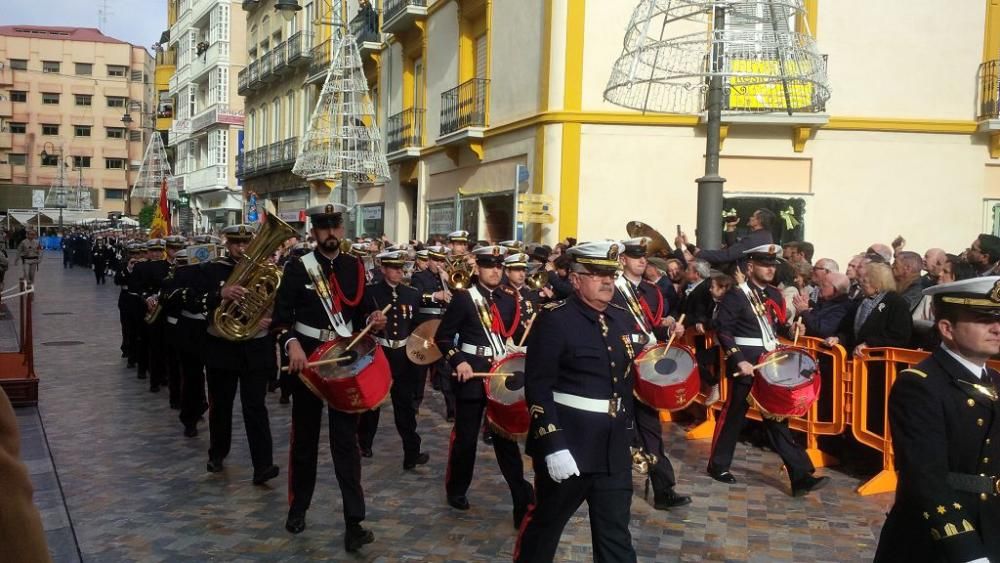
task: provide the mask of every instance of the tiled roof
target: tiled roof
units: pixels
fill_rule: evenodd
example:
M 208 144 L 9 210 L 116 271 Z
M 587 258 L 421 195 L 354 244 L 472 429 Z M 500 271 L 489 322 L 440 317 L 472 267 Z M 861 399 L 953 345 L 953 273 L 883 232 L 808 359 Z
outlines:
M 120 44 L 127 44 L 129 43 L 104 35 L 98 28 L 21 25 L 0 26 L 0 36 L 22 37 L 44 39 Z

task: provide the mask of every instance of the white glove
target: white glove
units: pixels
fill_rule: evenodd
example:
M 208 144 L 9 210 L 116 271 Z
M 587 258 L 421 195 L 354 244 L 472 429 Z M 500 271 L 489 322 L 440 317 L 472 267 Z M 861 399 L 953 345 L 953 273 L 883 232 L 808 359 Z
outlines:
M 573 475 L 580 475 L 576 462 L 569 450 L 565 449 L 546 455 L 545 459 L 549 475 L 554 482 L 559 483 Z

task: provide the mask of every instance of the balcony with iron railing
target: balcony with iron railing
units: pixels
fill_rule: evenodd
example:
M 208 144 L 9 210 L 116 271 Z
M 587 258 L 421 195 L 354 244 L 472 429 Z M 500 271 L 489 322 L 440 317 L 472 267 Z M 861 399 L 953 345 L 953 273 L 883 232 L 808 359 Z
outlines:
M 271 58 L 272 72 L 277 76 L 283 74 L 287 69 L 287 42 L 281 42 L 274 47 L 271 52 Z
M 370 51 L 377 51 L 381 49 L 382 41 L 379 20 L 379 11 L 369 7 L 370 8 L 360 10 L 351 20 L 349 24 L 350 31 L 355 38 L 362 53 Z
M 312 55 L 308 73 L 307 83 L 317 83 L 325 80 L 326 72 L 331 62 L 332 53 L 331 52 L 333 46 L 332 39 L 328 39 L 312 48 Z
M 244 152 L 237 166 L 237 175 L 242 179 L 251 178 L 265 174 L 290 170 L 293 166 L 297 157 L 298 145 L 298 138 L 294 137 Z
M 399 33 L 408 29 L 417 21 L 424 20 L 427 16 L 427 0 L 384 0 L 383 5 L 383 14 L 382 31 L 385 33 Z
M 993 60 L 982 63 L 979 67 L 978 74 L 979 93 L 977 118 L 978 122 L 987 122 L 991 120 L 1000 120 L 1000 60 Z
M 291 36 L 287 41 L 287 64 L 290 66 L 302 64 L 308 62 L 312 57 L 312 46 L 313 34 L 310 32 L 305 32 L 299 31 Z
M 389 117 L 386 122 L 387 140 L 387 157 L 390 162 L 394 162 L 411 158 L 419 157 L 420 150 L 423 145 L 423 124 L 426 110 L 422 108 L 411 108 Z
M 445 143 L 467 137 L 475 137 L 482 138 L 484 129 L 488 126 L 486 118 L 489 99 L 489 79 L 475 78 L 441 94 L 440 137 L 445 139 Z M 465 131 L 465 134 L 453 139 L 454 134 Z
M 273 51 L 268 51 L 261 56 L 258 60 L 259 66 L 259 80 L 263 83 L 269 83 L 275 78 L 273 74 Z

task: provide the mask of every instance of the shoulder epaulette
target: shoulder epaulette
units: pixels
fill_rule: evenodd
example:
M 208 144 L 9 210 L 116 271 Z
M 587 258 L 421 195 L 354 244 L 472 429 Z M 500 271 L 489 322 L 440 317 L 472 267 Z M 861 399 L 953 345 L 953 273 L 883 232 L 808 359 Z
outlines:
M 618 304 L 611 302 L 613 303 L 609 303 L 609 306 L 622 311 L 628 312 L 628 310 L 624 307 Z
M 913 368 L 909 368 L 903 370 L 899 372 L 899 374 L 910 373 L 918 376 L 922 378 L 927 378 L 928 374 L 920 370 Z
M 559 308 L 565 305 L 566 301 L 564 298 L 563 300 L 555 301 L 550 302 L 543 305 L 543 309 L 547 311 L 551 311 Z
M 512 288 L 510 286 L 504 285 L 505 286 L 501 286 L 501 290 L 511 296 L 516 296 L 517 292 Z

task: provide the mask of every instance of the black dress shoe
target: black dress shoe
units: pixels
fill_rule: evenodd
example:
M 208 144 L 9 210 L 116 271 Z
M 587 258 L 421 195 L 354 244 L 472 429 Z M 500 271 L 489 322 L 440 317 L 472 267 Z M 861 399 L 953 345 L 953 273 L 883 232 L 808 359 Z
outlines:
M 198 430 L 196 424 L 189 425 L 185 425 L 184 432 L 184 436 L 189 438 L 198 436 Z
M 134 369 L 136 368 L 136 364 L 135 363 L 130 361 L 131 362 L 127 362 L 127 369 Z
M 149 388 L 150 392 L 157 393 L 159 392 L 160 388 L 158 385 L 154 385 Z
M 272 464 L 271 466 L 261 471 L 255 471 L 252 481 L 254 485 L 261 485 L 269 480 L 278 476 L 280 471 L 278 466 Z
M 344 538 L 346 551 L 351 552 L 355 552 L 365 545 L 374 542 L 374 534 L 369 530 L 365 529 L 356 523 L 347 527 Z
M 797 482 L 792 485 L 792 497 L 800 497 L 805 495 L 812 491 L 818 490 L 828 485 L 831 481 L 829 477 L 821 477 L 817 478 L 812 476 L 806 476 L 806 477 Z
M 450 496 L 450 494 L 447 498 L 448 504 L 454 508 L 460 510 L 469 510 L 470 505 L 466 496 L 462 495 Z
M 171 402 L 170 405 L 170 409 L 175 410 L 180 410 L 180 404 L 175 402 Z
M 305 517 L 305 513 L 292 513 L 290 512 L 287 517 L 285 525 L 285 529 L 292 534 L 298 534 L 305 530 L 306 526 Z
M 729 484 L 735 484 L 737 481 L 731 472 L 727 470 L 721 471 L 710 469 L 709 468 L 708 473 L 714 480 L 724 483 Z
M 367 458 L 371 458 L 373 457 L 373 453 L 371 449 L 369 448 L 363 447 L 359 447 L 361 456 Z
M 146 372 L 139 371 L 137 375 L 137 378 L 141 380 L 145 380 L 147 377 L 147 376 Z
M 454 423 L 455 421 L 455 417 L 454 413 L 451 413 L 446 415 L 446 422 L 450 423 Z
M 658 510 L 667 510 L 691 504 L 692 500 L 690 496 L 677 494 L 672 488 L 667 493 L 656 495 L 655 493 L 654 508 Z
M 224 468 L 222 460 L 210 459 L 207 464 L 207 471 L 211 473 L 216 473 L 221 472 Z
M 493 443 L 493 438 L 492 433 L 483 433 L 482 438 L 483 443 L 488 445 L 492 445 Z
M 410 470 L 414 469 L 417 465 L 421 465 L 426 464 L 429 460 L 429 454 L 421 452 L 414 457 L 405 459 L 404 458 L 403 467 L 404 470 Z

